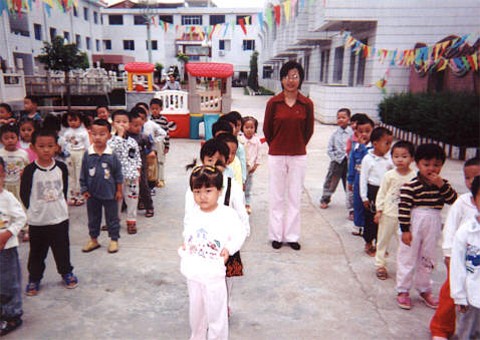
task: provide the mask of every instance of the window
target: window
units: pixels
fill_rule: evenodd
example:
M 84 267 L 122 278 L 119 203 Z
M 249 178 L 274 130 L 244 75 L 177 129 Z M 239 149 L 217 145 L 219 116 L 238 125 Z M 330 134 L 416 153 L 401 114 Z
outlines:
M 94 11 L 93 13 L 94 23 L 94 24 L 98 24 L 98 13 Z
M 251 51 L 255 50 L 255 40 L 243 40 L 243 50 L 253 50 Z
M 239 25 L 240 23 L 240 19 L 243 19 L 245 24 L 247 23 L 247 17 L 251 17 L 250 16 L 244 15 L 237 15 L 236 18 L 236 24 Z
M 63 33 L 64 40 L 68 43 L 70 43 L 70 36 L 69 32 L 65 31 Z
M 111 40 L 103 40 L 103 46 L 104 50 L 111 50 L 112 48 L 112 44 Z
M 84 16 L 84 20 L 88 21 L 89 19 L 89 12 L 88 8 L 84 7 L 83 10 Z
M 186 15 L 182 16 L 182 25 L 202 25 L 202 16 L 198 15 Z
M 49 31 L 50 33 L 50 40 L 53 41 L 57 34 L 56 32 L 56 28 L 51 27 Z
M 86 37 L 86 49 L 89 50 L 91 49 L 91 39 L 90 37 Z
M 160 20 L 167 23 L 173 24 L 173 16 L 171 15 L 160 15 L 159 17 L 159 21 Z
M 10 30 L 12 34 L 28 37 L 30 36 L 29 20 L 29 16 L 27 15 L 22 15 L 22 13 L 19 14 L 21 15 L 14 15 L 8 16 L 8 18 L 10 26 Z
M 225 23 L 225 15 L 210 15 L 209 22 L 210 20 L 210 25 L 222 24 Z
M 147 23 L 146 18 L 142 15 L 134 15 L 134 25 L 145 25 Z
M 123 44 L 124 50 L 135 50 L 135 47 L 134 40 L 123 40 Z
M 95 41 L 95 45 L 97 53 L 99 50 L 100 52 L 100 40 L 96 39 Z
M 123 16 L 121 15 L 110 15 L 108 16 L 109 20 L 109 25 L 123 25 Z
M 309 78 L 310 60 L 310 55 L 308 54 L 306 54 L 304 60 L 304 71 L 305 77 L 304 77 L 308 82 Z
M 272 78 L 273 70 L 272 66 L 268 65 L 264 66 L 263 67 L 263 79 L 270 79 Z
M 76 6 L 73 6 L 73 15 L 76 17 L 78 17 L 78 12 Z
M 41 41 L 42 39 L 42 26 L 39 24 L 34 24 L 34 30 L 35 40 L 37 40 Z
M 219 40 L 219 50 L 224 50 L 228 51 L 231 50 L 231 41 L 229 40 L 221 40 L 223 39 Z
M 333 81 L 335 83 L 342 83 L 343 67 L 344 51 L 344 47 L 342 46 L 343 47 L 338 47 L 335 49 L 334 60 Z
M 77 48 L 81 48 L 81 36 L 77 34 L 75 36 L 75 42 L 77 46 Z
M 158 41 L 156 40 L 151 40 L 151 49 L 154 50 L 158 50 Z M 148 51 L 148 39 L 146 42 L 146 48 Z
M 326 50 L 321 52 L 320 78 L 320 82 L 324 83 L 328 83 L 328 78 L 329 62 L 330 50 Z

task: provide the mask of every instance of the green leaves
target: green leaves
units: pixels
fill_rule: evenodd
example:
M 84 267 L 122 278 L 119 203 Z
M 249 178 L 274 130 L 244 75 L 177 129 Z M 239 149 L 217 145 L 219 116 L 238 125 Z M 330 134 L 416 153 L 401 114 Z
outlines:
M 81 68 L 85 66 L 85 58 L 74 43 L 65 45 L 64 38 L 60 36 L 56 36 L 51 43 L 45 41 L 42 50 L 43 54 L 38 56 L 39 61 L 44 64 L 46 69 L 50 70 L 69 71 L 77 68 Z
M 382 122 L 420 135 L 425 137 L 429 137 L 439 141 L 458 146 L 477 147 L 480 143 L 480 99 L 473 93 L 445 93 L 437 94 L 421 93 L 417 94 L 405 93 L 390 96 L 384 99 L 379 105 L 379 112 Z

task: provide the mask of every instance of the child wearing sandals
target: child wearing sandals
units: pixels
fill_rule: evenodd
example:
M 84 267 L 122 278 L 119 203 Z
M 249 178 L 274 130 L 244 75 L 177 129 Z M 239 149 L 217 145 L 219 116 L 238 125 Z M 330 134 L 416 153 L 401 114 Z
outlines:
M 70 111 L 65 114 L 68 127 L 62 132 L 60 141 L 66 160 L 69 176 L 69 194 L 68 205 L 73 206 L 82 206 L 85 202 L 80 192 L 80 183 L 79 181 L 82 163 L 83 155 L 90 145 L 88 130 L 83 126 L 82 115 L 74 111 Z
M 391 155 L 395 168 L 386 172 L 382 180 L 376 199 L 376 213 L 373 221 L 378 224 L 378 228 L 375 261 L 377 279 L 384 280 L 388 278 L 388 273 L 386 267 L 386 253 L 392 236 L 397 236 L 398 228 L 398 205 L 400 197 L 400 189 L 402 185 L 415 177 L 415 172 L 410 169 L 410 165 L 413 161 L 414 153 L 414 145 L 407 141 L 399 141 L 392 146 Z
M 241 187 L 229 176 L 225 170 L 225 164 L 229 157 L 230 153 L 228 145 L 217 138 L 206 141 L 201 149 L 200 156 L 203 165 L 215 166 L 223 172 L 223 188 L 222 193 L 219 199 L 219 203 L 232 207 L 237 213 L 242 223 L 245 234 L 249 237 L 250 229 L 249 218 L 245 208 L 244 199 L 244 195 Z M 230 316 L 231 310 L 230 306 L 233 281 L 233 276 L 243 276 L 243 265 L 240 257 L 240 253 L 237 252 L 228 258 L 229 259 L 226 265 L 227 269 L 226 276 L 228 299 L 228 310 Z M 188 189 L 185 201 L 185 220 L 191 217 L 189 213 L 195 205 L 191 191 Z M 195 164 L 186 167 L 189 168 Z
M 402 234 L 397 254 L 397 281 L 396 285 L 398 306 L 403 309 L 411 309 L 412 305 L 409 292 L 413 285 L 420 292 L 420 296 L 427 306 L 433 309 L 437 308 L 438 302 L 432 293 L 431 273 L 434 268 L 435 262 L 437 241 L 441 234 L 441 211 L 445 203 L 450 204 L 454 203 L 457 198 L 457 193 L 446 180 L 441 177 L 440 173 L 446 158 L 444 150 L 436 144 L 421 144 L 415 152 L 415 160 L 418 170 L 417 176 L 402 186 L 400 190 L 399 215 L 399 221 Z
M 229 255 L 238 251 L 245 240 L 245 234 L 237 213 L 231 208 L 218 203 L 223 188 L 223 176 L 221 171 L 215 167 L 203 165 L 194 168 L 190 177 L 190 186 L 196 205 L 189 213 L 190 217 L 185 219 L 183 235 L 184 242 L 178 251 L 181 258 L 181 272 L 187 279 L 189 298 L 189 310 L 191 333 L 190 339 L 228 339 L 229 335 L 227 304 L 227 291 L 225 281 L 225 264 Z

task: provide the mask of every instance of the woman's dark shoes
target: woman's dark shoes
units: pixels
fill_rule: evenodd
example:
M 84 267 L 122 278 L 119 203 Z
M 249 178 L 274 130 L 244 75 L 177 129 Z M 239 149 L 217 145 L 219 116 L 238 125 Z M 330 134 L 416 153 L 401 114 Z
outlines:
M 274 249 L 278 249 L 282 247 L 282 243 L 277 241 L 272 241 L 272 246 Z
M 292 249 L 297 251 L 301 249 L 301 247 L 299 243 L 297 242 L 288 242 L 289 245 Z

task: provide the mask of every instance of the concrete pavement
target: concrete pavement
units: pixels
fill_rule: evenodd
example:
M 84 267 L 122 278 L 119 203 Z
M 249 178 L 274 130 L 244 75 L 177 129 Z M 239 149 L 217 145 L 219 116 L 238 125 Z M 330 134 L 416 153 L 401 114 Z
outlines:
M 350 234 L 351 222 L 346 219 L 343 190 L 339 187 L 328 210 L 319 210 L 318 203 L 329 161 L 326 151 L 328 138 L 335 128 L 316 123 L 314 135 L 309 145 L 308 167 L 302 204 L 302 251 L 296 252 L 287 247 L 273 250 L 267 239 L 268 205 L 268 170 L 266 164 L 259 167 L 254 180 L 253 212 L 251 216 L 251 234 L 241 252 L 246 274 L 235 282 L 233 292 L 233 314 L 230 325 L 230 339 L 429 339 L 428 323 L 434 312 L 418 301 L 416 293 L 412 292 L 414 307 L 411 311 L 400 310 L 395 303 L 394 279 L 380 281 L 375 276 L 373 259 L 363 253 L 363 240 Z M 179 270 L 179 258 L 176 251 L 181 242 L 184 197 L 188 176 L 183 167 L 198 155 L 200 141 L 174 139 L 167 160 L 167 187 L 156 190 L 154 218 L 146 219 L 140 211 L 138 221 L 138 235 L 128 235 L 124 224 L 121 231 L 120 250 L 117 254 L 107 254 L 108 238 L 104 231 L 100 238 L 101 248 L 91 253 L 82 253 L 81 249 L 88 238 L 85 207 L 71 207 L 71 257 L 81 284 L 75 289 L 69 291 L 63 287 L 50 253 L 40 293 L 37 297 L 24 297 L 24 325 L 6 338 L 15 339 L 59 339 L 67 337 L 74 339 L 186 339 L 189 335 L 187 286 Z M 243 115 L 254 115 L 262 122 L 265 104 L 269 97 L 246 97 L 240 89 L 234 89 L 232 109 L 237 110 Z M 460 161 L 447 161 L 443 174 L 461 192 L 465 192 Z M 433 277 L 435 293 L 446 278 L 439 248 L 437 269 Z M 26 262 L 28 253 L 28 244 L 20 245 L 24 285 L 27 280 Z M 389 263 L 390 275 L 395 276 L 395 252 L 392 247 Z

